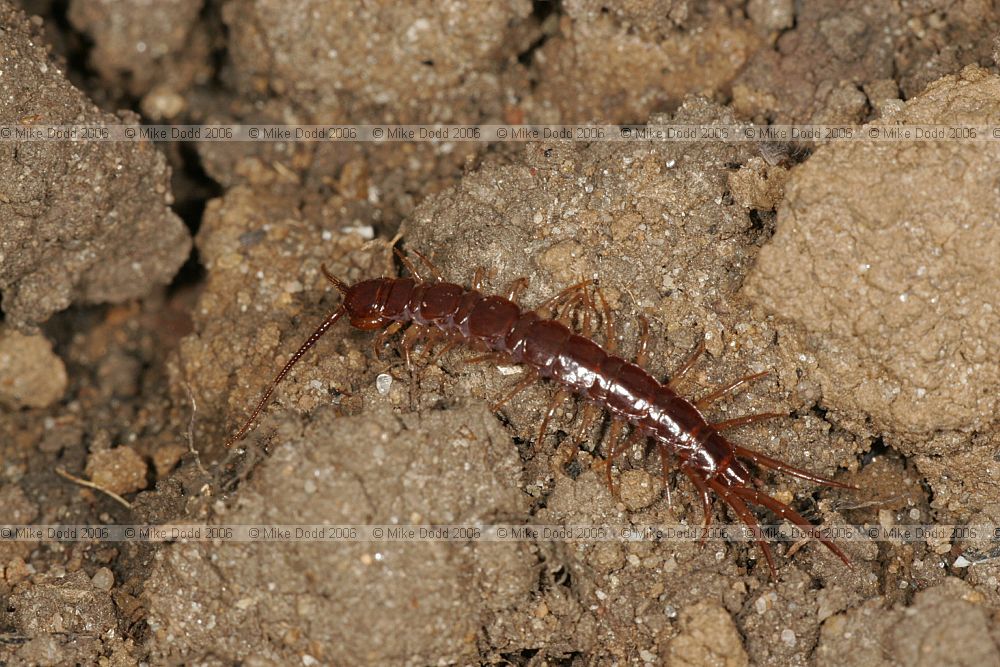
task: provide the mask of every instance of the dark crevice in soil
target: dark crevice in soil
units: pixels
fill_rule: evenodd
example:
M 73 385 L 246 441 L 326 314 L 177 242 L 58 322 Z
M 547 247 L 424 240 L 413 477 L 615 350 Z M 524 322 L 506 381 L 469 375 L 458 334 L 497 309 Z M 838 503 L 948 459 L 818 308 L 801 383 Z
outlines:
M 88 93 L 94 100 L 100 100 L 101 96 L 94 97 L 94 92 L 90 83 L 94 81 L 95 75 L 89 66 L 89 58 L 94 42 L 86 35 L 76 30 L 70 23 L 68 18 L 69 0 L 15 0 L 27 14 L 40 16 L 44 19 L 45 31 L 50 41 L 53 53 L 64 61 L 67 76 L 74 85 Z
M 772 237 L 776 229 L 777 215 L 775 211 L 756 209 L 751 209 L 748 214 L 751 223 L 750 230 L 753 237 L 758 244 L 762 244 Z
M 217 33 L 218 38 L 214 43 L 209 55 L 211 66 L 211 75 L 205 83 L 197 87 L 212 92 L 216 91 L 229 90 L 223 78 L 223 72 L 227 63 L 229 53 L 228 46 L 230 33 L 228 25 L 222 20 L 221 9 L 221 3 L 216 0 L 207 0 L 200 11 L 199 22 L 212 26 L 213 31 Z
M 552 15 L 562 13 L 562 4 L 561 0 L 533 0 L 532 5 L 532 16 L 540 22 Z
M 541 26 L 550 16 L 561 13 L 562 9 L 561 4 L 561 0 L 533 0 L 532 18 Z M 548 34 L 542 34 L 539 38 L 532 42 L 528 48 L 517 55 L 518 62 L 526 67 L 530 67 L 533 61 L 535 52 L 539 49 L 547 42 L 550 37 Z
M 889 454 L 892 450 L 885 442 L 883 438 L 880 436 L 873 441 L 869 450 L 862 456 L 861 463 L 862 467 L 869 465 L 877 458 Z

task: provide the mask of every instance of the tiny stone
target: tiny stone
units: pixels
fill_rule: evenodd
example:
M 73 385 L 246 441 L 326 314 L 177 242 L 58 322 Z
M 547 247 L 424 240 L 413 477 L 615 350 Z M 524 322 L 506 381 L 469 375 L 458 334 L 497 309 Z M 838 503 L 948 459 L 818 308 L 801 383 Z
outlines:
M 597 570 L 603 572 L 610 572 L 619 569 L 624 565 L 625 557 L 623 549 L 621 545 L 611 541 L 598 543 L 595 547 L 591 555 L 590 561 Z
M 45 408 L 59 401 L 67 388 L 68 379 L 64 363 L 53 351 L 51 343 L 42 335 L 26 335 L 11 329 L 0 328 L 0 403 L 16 409 L 24 408 Z
M 392 376 L 383 372 L 376 377 L 376 388 L 379 394 L 384 396 L 388 394 L 392 384 L 393 380 Z
M 796 633 L 792 630 L 787 628 L 782 631 L 780 636 L 782 642 L 783 642 L 790 647 L 794 647 L 797 642 Z
M 141 456 L 128 446 L 123 446 L 112 449 L 108 449 L 92 452 L 88 458 L 86 469 L 86 474 L 91 481 L 102 488 L 120 495 L 144 489 L 147 485 L 147 465 Z
M 92 578 L 91 581 L 95 588 L 109 592 L 114 585 L 114 577 L 112 572 L 106 566 L 98 569 Z

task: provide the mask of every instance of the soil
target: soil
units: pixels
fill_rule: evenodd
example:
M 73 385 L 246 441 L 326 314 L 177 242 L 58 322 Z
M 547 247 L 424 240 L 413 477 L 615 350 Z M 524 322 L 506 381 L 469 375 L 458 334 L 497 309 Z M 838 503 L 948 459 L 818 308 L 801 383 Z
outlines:
M 89 143 L 3 141 L 0 152 L 0 524 L 163 524 L 702 523 L 701 498 L 681 474 L 661 481 L 659 459 L 636 450 L 620 460 L 616 495 L 603 482 L 607 428 L 581 432 L 582 405 L 559 403 L 544 437 L 537 434 L 555 390 L 541 381 L 493 412 L 489 407 L 518 383 L 524 370 L 466 363 L 471 351 L 456 349 L 429 364 L 422 345 L 408 367 L 397 344 L 374 354 L 371 335 L 339 323 L 287 377 L 255 429 L 237 448 L 223 447 L 284 361 L 339 302 L 320 265 L 349 282 L 402 272 L 391 245 L 426 255 L 449 279 L 466 284 L 485 266 L 484 291 L 502 293 L 519 276 L 530 280 L 518 299 L 534 306 L 579 279 L 596 278 L 613 312 L 620 354 L 634 356 L 644 317 L 651 330 L 648 369 L 669 377 L 701 341 L 707 352 L 680 387 L 692 397 L 749 373 L 770 373 L 710 409 L 716 421 L 760 411 L 789 415 L 732 431 L 734 442 L 860 488 L 842 491 L 779 474 L 765 474 L 763 490 L 822 524 L 1000 524 L 997 398 L 1000 393 L 1000 255 L 995 142 L 839 142 L 803 147 L 714 142 L 533 142 L 521 144 Z M 0 665 L 351 664 L 1000 665 L 1000 562 L 994 540 L 933 537 L 923 542 L 848 542 L 849 568 L 820 544 L 776 544 L 778 579 L 746 543 L 631 542 L 247 543 L 0 541 Z M 338 1 L 178 0 L 139 10 L 131 4 L 0 0 L 0 125 L 79 123 L 669 122 L 706 125 L 789 122 L 1000 124 L 1000 78 L 993 58 L 1000 17 L 986 2 L 939 10 L 933 3 L 738 2 L 429 2 L 371 7 Z M 119 495 L 73 483 L 66 473 Z M 717 502 L 716 521 L 734 521 Z

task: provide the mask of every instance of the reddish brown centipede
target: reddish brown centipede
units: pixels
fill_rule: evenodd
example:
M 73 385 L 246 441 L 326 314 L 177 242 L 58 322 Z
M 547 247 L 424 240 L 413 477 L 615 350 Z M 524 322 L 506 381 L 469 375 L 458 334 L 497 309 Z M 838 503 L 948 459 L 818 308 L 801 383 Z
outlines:
M 353 327 L 365 330 L 383 329 L 375 345 L 407 324 L 413 325 L 404 336 L 403 349 L 409 364 L 409 353 L 418 337 L 428 331 L 434 340 L 446 339 L 448 348 L 464 342 L 493 351 L 489 357 L 526 365 L 530 371 L 497 405 L 497 409 L 539 379 L 549 379 L 561 385 L 541 425 L 541 437 L 557 405 L 570 393 L 585 399 L 589 411 L 598 408 L 611 414 L 612 424 L 606 467 L 608 485 L 612 485 L 611 469 L 614 459 L 636 442 L 652 440 L 660 453 L 665 478 L 670 458 L 679 460 L 679 469 L 690 479 L 702 499 L 705 529 L 711 522 L 711 491 L 721 498 L 753 532 L 753 538 L 764 555 L 772 576 L 777 576 L 772 551 L 747 503 L 762 507 L 795 524 L 850 565 L 847 555 L 791 507 L 757 490 L 762 481 L 754 477 L 742 459 L 819 484 L 848 489 L 856 488 L 800 469 L 735 444 L 722 435 L 722 430 L 782 415 L 765 413 L 710 424 L 700 411 L 717 398 L 766 373 L 745 377 L 692 402 L 675 392 L 672 384 L 691 367 L 704 348 L 700 346 L 669 383 L 660 383 L 640 367 L 645 358 L 648 325 L 645 320 L 636 364 L 615 354 L 616 339 L 607 303 L 599 289 L 596 293 L 603 307 L 606 342 L 604 348 L 590 339 L 590 315 L 585 316 L 582 335 L 573 332 L 565 323 L 543 315 L 556 306 L 582 302 L 596 310 L 587 290 L 591 280 L 568 287 L 536 310 L 524 310 L 514 301 L 525 280 L 516 280 L 506 298 L 481 294 L 481 275 L 478 271 L 471 290 L 443 280 L 439 272 L 423 255 L 416 253 L 434 275 L 427 281 L 400 252 L 396 253 L 413 277 L 371 279 L 348 285 L 322 268 L 327 280 L 343 294 L 343 302 L 320 325 L 279 372 L 244 425 L 226 442 L 227 447 L 244 437 L 274 391 L 298 360 L 345 314 Z M 620 444 L 621 430 L 628 424 L 633 432 Z

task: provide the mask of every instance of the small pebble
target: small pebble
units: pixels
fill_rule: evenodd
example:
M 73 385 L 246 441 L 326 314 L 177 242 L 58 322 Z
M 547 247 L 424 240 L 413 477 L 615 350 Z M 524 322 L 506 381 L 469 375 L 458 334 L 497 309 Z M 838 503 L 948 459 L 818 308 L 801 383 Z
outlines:
M 114 584 L 114 576 L 110 569 L 103 567 L 97 570 L 91 580 L 94 587 L 100 590 L 106 591 L 110 591 Z
M 379 394 L 384 396 L 389 393 L 393 380 L 392 376 L 383 372 L 376 377 L 376 388 Z
M 102 450 L 93 452 L 89 455 L 86 467 L 86 474 L 90 480 L 102 488 L 120 495 L 144 489 L 147 485 L 147 465 L 141 456 L 128 446 L 123 446 L 112 449 Z
M 781 641 L 790 647 L 794 647 L 797 642 L 796 633 L 792 630 L 787 628 L 782 631 L 780 635 Z
M 0 403 L 15 409 L 26 408 L 46 408 L 59 401 L 66 391 L 68 380 L 64 363 L 53 351 L 51 344 L 43 335 L 26 335 L 14 330 L 0 327 Z
M 617 543 L 608 541 L 596 544 L 591 554 L 590 561 L 597 570 L 606 573 L 619 569 L 624 565 L 625 559 L 625 554 L 621 545 Z

